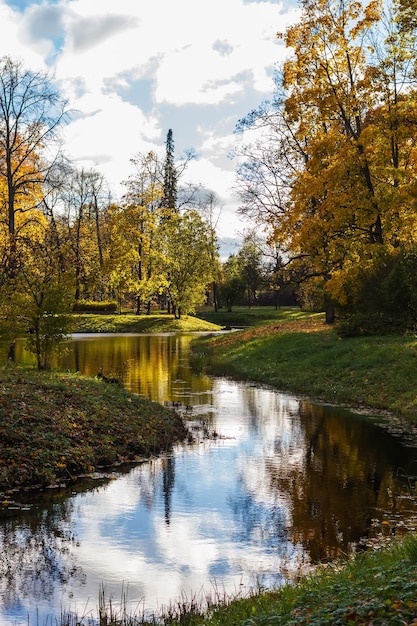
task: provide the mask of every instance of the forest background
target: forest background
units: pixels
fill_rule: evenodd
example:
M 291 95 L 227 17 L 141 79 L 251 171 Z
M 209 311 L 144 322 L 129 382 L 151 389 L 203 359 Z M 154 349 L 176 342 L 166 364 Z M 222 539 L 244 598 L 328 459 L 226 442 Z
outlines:
M 327 322 L 338 321 L 342 335 L 414 331 L 417 322 L 416 269 L 417 184 L 416 29 L 414 0 L 397 0 L 389 5 L 373 0 L 366 5 L 356 1 L 306 0 L 301 3 L 301 19 L 283 33 L 289 58 L 276 72 L 274 97 L 239 121 L 236 129 L 253 138 L 237 150 L 238 166 L 234 191 L 240 202 L 239 213 L 257 226 L 246 231 L 242 249 L 224 261 L 219 258 L 215 224 L 221 207 L 214 193 L 200 186 L 182 184 L 182 176 L 193 156 L 191 152 L 176 160 L 171 128 L 161 153 L 136 154 L 132 158 L 134 172 L 125 183 L 126 192 L 119 204 L 111 202 L 103 176 L 96 171 L 78 168 L 64 157 L 59 133 L 72 114 L 49 75 L 25 69 L 21 62 L 5 56 L 0 63 L 0 213 L 1 312 L 2 330 L 12 346 L 14 337 L 26 335 L 41 369 L 49 368 L 52 349 L 69 332 L 71 311 L 89 309 L 148 313 L 156 308 L 178 317 L 195 313 L 202 304 L 229 308 L 245 301 L 250 307 L 261 303 L 292 304 L 326 312 Z

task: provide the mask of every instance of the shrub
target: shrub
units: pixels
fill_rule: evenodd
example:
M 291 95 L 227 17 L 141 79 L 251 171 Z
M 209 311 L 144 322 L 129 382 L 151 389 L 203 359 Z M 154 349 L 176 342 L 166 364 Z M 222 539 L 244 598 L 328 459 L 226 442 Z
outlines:
M 99 301 L 77 300 L 74 304 L 72 308 L 73 312 L 80 313 L 115 313 L 118 307 L 117 302 L 113 301 Z
M 340 309 L 341 319 L 338 326 L 341 334 L 347 336 L 381 334 L 395 334 L 410 331 L 414 331 L 417 326 L 417 252 L 414 248 L 389 250 L 383 248 L 376 251 L 372 259 L 366 264 L 359 264 L 345 282 L 344 287 L 346 302 Z

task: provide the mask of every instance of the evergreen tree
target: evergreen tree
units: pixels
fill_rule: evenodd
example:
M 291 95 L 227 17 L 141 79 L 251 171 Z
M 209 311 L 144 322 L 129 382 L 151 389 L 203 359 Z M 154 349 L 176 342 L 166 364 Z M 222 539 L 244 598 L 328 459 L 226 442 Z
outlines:
M 168 130 L 166 144 L 166 154 L 164 166 L 164 174 L 163 193 L 162 206 L 166 209 L 176 211 L 177 207 L 177 179 L 178 177 L 174 161 L 174 146 L 173 133 L 171 129 Z

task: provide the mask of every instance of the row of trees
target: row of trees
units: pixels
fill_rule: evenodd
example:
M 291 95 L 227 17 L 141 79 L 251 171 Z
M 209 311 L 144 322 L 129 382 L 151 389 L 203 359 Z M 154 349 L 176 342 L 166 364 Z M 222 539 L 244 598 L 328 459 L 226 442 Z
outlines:
M 348 332 L 364 332 L 411 328 L 417 325 L 416 273 L 417 267 L 417 61 L 415 0 L 395 0 L 391 6 L 376 0 L 363 5 L 355 0 L 301 0 L 302 18 L 283 35 L 290 56 L 276 76 L 276 93 L 273 101 L 265 103 L 239 123 L 239 129 L 252 128 L 256 138 L 240 150 L 241 163 L 237 176 L 236 191 L 241 201 L 240 212 L 264 225 L 270 242 L 278 246 L 284 259 L 283 270 L 289 280 L 308 281 L 310 293 L 325 307 L 329 322 L 334 319 L 335 308 L 346 317 Z
M 47 74 L 26 70 L 20 62 L 5 56 L 0 62 L 0 319 L 3 338 L 7 334 L 11 347 L 15 337 L 26 333 L 29 346 L 37 356 L 39 369 L 48 368 L 53 347 L 60 343 L 69 330 L 71 309 L 80 309 L 84 301 L 117 302 L 119 312 L 124 306 L 139 313 L 149 313 L 153 307 L 163 308 L 177 317 L 194 312 L 199 305 L 209 301 L 216 309 L 221 305 L 229 307 L 245 302 L 250 306 L 259 303 L 259 292 L 267 291 L 278 296 L 273 302 L 283 302 L 283 283 L 277 279 L 276 270 L 282 262 L 275 246 L 267 247 L 251 233 L 247 235 L 241 250 L 222 265 L 219 258 L 215 224 L 221 209 L 216 195 L 202 187 L 183 183 L 183 174 L 194 155 L 191 151 L 176 161 L 172 129 L 168 132 L 164 149 L 159 153 L 137 154 L 132 160 L 133 172 L 125 182 L 125 193 L 120 202 L 113 202 L 105 179 L 98 171 L 78 167 L 65 157 L 59 131 L 72 114 Z
M 24 332 L 28 333 L 30 346 L 38 356 L 38 368 L 47 368 L 52 345 L 60 341 L 68 329 L 68 314 L 76 302 L 82 299 L 117 300 L 120 306 L 127 301 L 134 305 L 136 312 L 149 311 L 155 303 L 178 316 L 192 312 L 205 301 L 219 275 L 220 265 L 212 216 L 218 201 L 213 194 L 200 187 L 180 185 L 180 180 L 193 153 L 175 161 L 173 134 L 169 130 L 164 153 L 137 154 L 133 159 L 134 172 L 125 183 L 126 192 L 120 203 L 112 202 L 105 179 L 96 171 L 79 168 L 64 157 L 59 131 L 69 118 L 71 113 L 48 74 L 26 70 L 20 62 L 7 57 L 0 59 L 0 274 L 2 330 L 9 330 L 10 339 Z

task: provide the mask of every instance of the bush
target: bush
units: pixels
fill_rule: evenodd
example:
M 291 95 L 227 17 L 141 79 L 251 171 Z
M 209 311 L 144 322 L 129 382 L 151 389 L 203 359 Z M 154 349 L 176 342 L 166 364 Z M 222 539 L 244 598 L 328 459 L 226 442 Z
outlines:
M 358 264 L 356 269 L 345 283 L 344 288 L 347 301 L 345 305 L 340 308 L 341 320 L 338 324 L 339 332 L 345 336 L 354 336 L 384 334 L 396 334 L 415 330 L 417 326 L 417 250 L 412 248 L 403 250 L 397 249 L 392 250 L 382 249 L 377 250 L 373 258 L 365 265 Z
M 357 311 L 359 312 L 347 314 L 337 321 L 337 331 L 340 336 L 345 338 L 350 337 L 381 335 L 403 334 L 406 329 L 403 321 L 396 319 L 391 319 L 382 313 L 368 313 Z
M 78 313 L 115 313 L 118 307 L 117 302 L 113 301 L 99 301 L 78 300 L 74 304 L 71 311 Z

